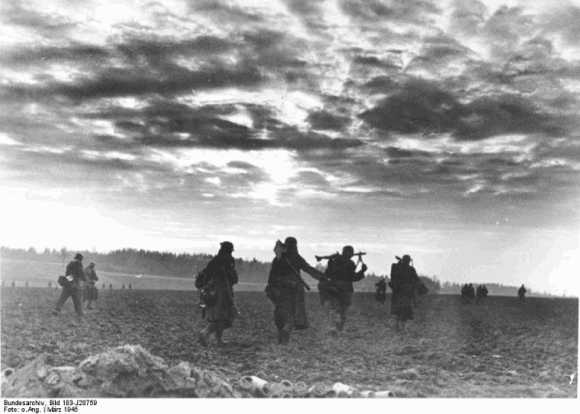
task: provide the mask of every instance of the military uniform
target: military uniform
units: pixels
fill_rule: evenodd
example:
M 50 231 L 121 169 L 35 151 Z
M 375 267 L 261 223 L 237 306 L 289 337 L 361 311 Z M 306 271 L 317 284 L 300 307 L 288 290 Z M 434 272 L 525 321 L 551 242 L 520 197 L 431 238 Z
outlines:
M 527 291 L 524 286 L 523 284 L 519 289 L 518 291 L 519 303 L 520 306 L 524 306 L 523 305 L 525 301 L 525 295 Z
M 414 319 L 414 300 L 416 290 L 420 283 L 420 280 L 415 269 L 411 266 L 403 262 L 392 264 L 391 271 L 391 280 L 389 284 L 393 290 L 391 306 L 391 315 L 397 316 L 397 322 L 403 322 Z
M 386 295 L 387 285 L 385 279 L 381 278 L 379 282 L 375 283 L 376 292 L 375 296 L 376 300 L 383 303 L 386 302 Z
M 87 309 L 93 309 L 93 302 L 96 302 L 98 298 L 98 291 L 96 287 L 96 281 L 99 280 L 95 270 L 93 264 L 89 265 L 84 271 L 87 278 L 87 283 L 85 293 L 85 298 L 88 302 Z
M 354 291 L 353 283 L 363 279 L 366 266 L 363 265 L 363 269 L 356 273 L 356 264 L 348 257 L 342 255 L 338 255 L 329 261 L 328 268 L 326 275 L 329 280 L 329 287 L 330 305 L 332 316 L 332 331 L 342 331 L 346 320 L 346 313 L 352 302 L 352 295 Z
M 218 254 L 209 263 L 196 279 L 195 287 L 199 289 L 211 286 L 211 290 L 215 292 L 215 301 L 210 304 L 206 304 L 205 316 L 210 325 L 199 335 L 199 340 L 202 345 L 207 345 L 208 336 L 215 332 L 218 343 L 222 343 L 222 336 L 224 330 L 232 327 L 236 311 L 233 294 L 233 285 L 238 284 L 238 277 L 235 267 L 235 261 L 228 249 L 221 248 Z M 222 246 L 226 243 L 230 243 L 225 241 Z
M 88 280 L 84 272 L 82 264 L 82 255 L 77 254 L 74 260 L 67 265 L 65 276 L 72 276 L 72 284 L 62 287 L 62 291 L 53 313 L 59 314 L 68 298 L 71 297 L 73 301 L 74 308 L 79 318 L 83 316 L 82 301 L 84 287 L 84 283 Z
M 285 243 L 285 252 L 281 254 L 280 258 L 276 257 L 273 261 L 269 276 L 268 283 L 269 288 L 274 292 L 270 297 L 275 306 L 274 315 L 275 324 L 278 330 L 278 340 L 280 344 L 284 344 L 288 343 L 291 333 L 294 329 L 303 330 L 309 327 L 306 311 L 305 302 L 305 286 L 300 282 L 299 275 L 300 270 L 304 271 L 317 279 L 323 278 L 323 274 L 311 266 L 300 256 L 294 242 L 288 243 L 288 238 Z

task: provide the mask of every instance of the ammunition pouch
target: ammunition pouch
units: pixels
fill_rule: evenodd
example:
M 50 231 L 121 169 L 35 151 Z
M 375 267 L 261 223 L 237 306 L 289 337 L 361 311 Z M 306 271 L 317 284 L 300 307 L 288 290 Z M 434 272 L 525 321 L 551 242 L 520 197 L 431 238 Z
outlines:
M 348 282 L 335 281 L 329 280 L 324 280 L 319 283 L 319 290 L 331 296 L 338 296 L 340 293 L 348 291 Z
M 65 287 L 72 287 L 73 279 L 72 281 L 72 276 L 64 276 L 60 275 L 58 279 L 58 284 L 64 288 Z

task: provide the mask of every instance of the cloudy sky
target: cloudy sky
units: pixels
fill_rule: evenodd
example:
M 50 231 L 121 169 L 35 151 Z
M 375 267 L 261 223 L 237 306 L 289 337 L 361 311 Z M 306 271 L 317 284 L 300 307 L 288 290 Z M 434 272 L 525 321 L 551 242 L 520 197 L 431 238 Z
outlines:
M 237 257 L 271 260 L 275 239 L 296 236 L 303 256 L 314 265 L 314 254 L 329 254 L 347 244 L 368 252 L 369 272 L 386 273 L 395 255 L 412 254 L 418 272 L 451 281 L 523 283 L 538 291 L 577 293 L 580 262 L 580 29 L 580 2 L 440 0 L 278 0 L 258 1 L 4 0 L 0 12 L 0 167 L 3 246 L 110 250 L 125 247 L 175 251 L 215 253 L 221 240 L 234 241 Z

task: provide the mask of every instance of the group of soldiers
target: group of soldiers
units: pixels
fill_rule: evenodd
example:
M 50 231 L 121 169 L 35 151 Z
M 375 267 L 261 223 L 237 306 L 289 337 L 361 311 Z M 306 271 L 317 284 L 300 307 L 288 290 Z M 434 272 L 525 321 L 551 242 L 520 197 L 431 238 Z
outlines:
M 274 306 L 273 320 L 278 332 L 278 344 L 287 345 L 294 330 L 306 330 L 309 326 L 305 303 L 305 294 L 310 288 L 300 275 L 300 271 L 304 271 L 318 281 L 318 287 L 322 305 L 329 301 L 331 314 L 330 335 L 337 336 L 343 331 L 346 321 L 347 311 L 351 305 L 354 289 L 352 284 L 364 279 L 367 267 L 361 260 L 362 253 L 355 253 L 353 246 L 344 246 L 341 253 L 328 256 L 328 265 L 324 273 L 312 266 L 299 254 L 297 238 L 287 237 L 284 242 L 277 241 L 274 250 L 275 256 L 272 262 L 265 294 Z M 219 252 L 196 277 L 195 285 L 203 302 L 203 317 L 207 319 L 209 325 L 198 334 L 198 342 L 203 346 L 207 346 L 209 338 L 214 333 L 218 345 L 224 344 L 223 335 L 225 330 L 232 327 L 237 311 L 235 304 L 233 287 L 238 281 L 233 254 L 234 244 L 226 240 L 220 244 Z M 427 293 L 412 265 L 410 255 L 406 255 L 392 265 L 389 285 L 393 292 L 391 314 L 396 316 L 396 330 L 403 330 L 406 322 L 414 318 L 413 309 L 417 292 Z M 359 260 L 356 264 L 351 259 L 358 255 Z M 358 263 L 363 264 L 357 272 Z
M 475 299 L 480 300 L 485 299 L 488 295 L 489 291 L 485 285 L 478 285 L 477 289 L 475 289 L 472 283 L 462 285 L 461 294 L 462 300 L 465 304 L 471 302 Z
M 69 297 L 72 299 L 75 311 L 80 320 L 84 315 L 83 306 L 83 302 L 88 301 L 87 309 L 94 309 L 94 303 L 98 298 L 98 291 L 96 287 L 96 283 L 99 279 L 96 273 L 95 267 L 95 263 L 91 262 L 86 268 L 83 268 L 82 262 L 84 258 L 82 254 L 77 253 L 72 261 L 66 266 L 65 276 L 59 277 L 59 283 L 62 287 L 61 294 L 53 311 L 53 315 L 59 315 L 64 305 Z

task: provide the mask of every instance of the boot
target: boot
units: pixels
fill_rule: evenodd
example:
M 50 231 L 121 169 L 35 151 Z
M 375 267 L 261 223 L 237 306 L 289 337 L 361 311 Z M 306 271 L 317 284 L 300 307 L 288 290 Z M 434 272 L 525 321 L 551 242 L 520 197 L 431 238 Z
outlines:
M 212 325 L 210 325 L 205 329 L 199 332 L 198 337 L 198 341 L 202 346 L 207 347 L 208 343 L 209 335 L 213 332 Z
M 228 342 L 223 340 L 223 331 L 221 330 L 217 330 L 216 333 L 217 346 L 222 346 L 227 345 Z
M 287 330 L 283 328 L 278 330 L 278 343 L 281 345 L 285 345 L 289 343 L 290 335 L 290 334 Z

